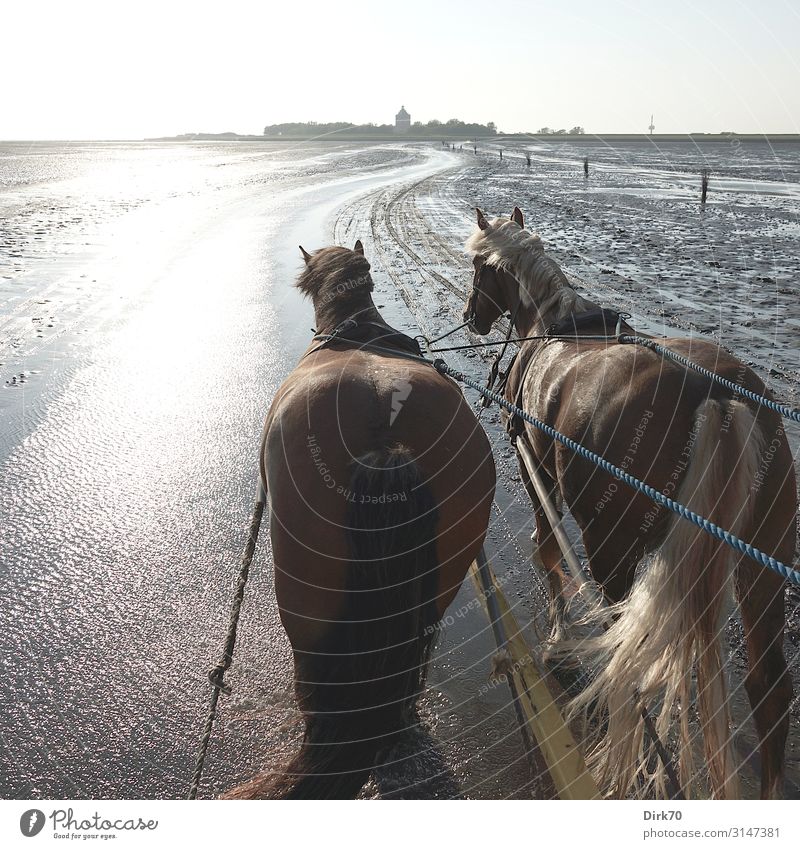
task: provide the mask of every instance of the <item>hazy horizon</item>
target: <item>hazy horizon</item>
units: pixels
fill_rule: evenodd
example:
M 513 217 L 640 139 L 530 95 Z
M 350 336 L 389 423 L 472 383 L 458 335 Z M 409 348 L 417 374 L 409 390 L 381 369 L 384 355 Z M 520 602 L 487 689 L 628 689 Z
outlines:
M 336 133 L 326 133 L 319 136 L 265 136 L 260 132 L 246 133 L 233 130 L 206 129 L 181 133 L 136 137 L 120 137 L 24 138 L 0 138 L 0 144 L 107 143 L 126 143 L 181 140 L 183 136 L 213 136 L 231 133 L 248 140 L 252 137 L 254 144 L 259 137 L 269 142 L 302 143 L 315 141 L 336 140 Z M 646 129 L 627 133 L 615 130 L 583 133 L 577 136 L 568 132 L 560 133 L 539 134 L 534 131 L 503 132 L 499 129 L 497 138 L 523 136 L 572 140 L 579 138 L 600 140 L 614 136 L 650 136 Z M 726 136 L 725 131 L 682 131 L 658 133 L 652 133 L 654 139 L 663 136 L 685 137 L 686 142 L 704 135 L 711 137 Z M 780 136 L 800 136 L 800 130 L 795 131 L 764 133 L 733 133 L 737 137 L 749 137 L 754 142 L 753 136 L 761 136 L 768 140 Z M 420 137 L 413 135 L 393 134 L 375 137 L 375 142 L 402 141 L 414 142 L 418 138 L 427 139 L 428 135 Z M 341 137 L 342 142 L 353 141 L 367 143 L 371 141 L 369 136 L 354 138 L 345 135 Z M 451 137 L 443 136 L 446 141 L 455 141 L 461 137 L 455 135 Z M 354 129 L 369 125 L 356 125 Z M 434 132 L 431 137 L 439 138 Z M 676 142 L 683 141 L 677 137 Z
M 402 104 L 416 121 L 459 119 L 484 124 L 492 120 L 502 133 L 533 132 L 544 126 L 559 129 L 582 125 L 588 134 L 646 132 L 653 113 L 656 133 L 800 133 L 800 71 L 795 48 L 800 39 L 800 12 L 782 0 L 770 0 L 757 8 L 714 0 L 701 4 L 612 1 L 602 6 L 579 0 L 562 9 L 545 3 L 508 0 L 499 8 L 473 0 L 434 4 L 410 0 L 401 8 L 383 8 L 358 0 L 345 0 L 333 6 L 312 0 L 304 5 L 229 3 L 222 16 L 211 3 L 158 3 L 146 0 L 130 6 L 110 6 L 87 0 L 67 5 L 46 1 L 33 7 L 18 6 L 7 11 L 7 42 L 0 65 L 14 84 L 7 87 L 0 125 L 0 140 L 133 140 L 195 132 L 260 134 L 266 124 L 315 120 L 319 122 L 390 123 Z

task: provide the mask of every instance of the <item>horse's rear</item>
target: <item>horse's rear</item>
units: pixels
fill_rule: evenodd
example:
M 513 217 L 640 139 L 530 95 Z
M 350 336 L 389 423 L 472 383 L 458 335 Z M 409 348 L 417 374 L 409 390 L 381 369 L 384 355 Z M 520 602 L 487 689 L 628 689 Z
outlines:
M 784 585 L 780 577 L 683 519 L 679 519 L 563 447 L 544 440 L 538 432 L 530 436 L 579 524 L 594 576 L 613 600 L 619 600 L 634 586 L 618 620 L 593 646 L 599 673 L 578 704 L 608 709 L 609 722 L 597 755 L 610 785 L 623 794 L 643 767 L 640 715 L 631 694 L 638 691 L 645 699 L 664 699 L 659 728 L 666 735 L 674 705 L 683 704 L 683 780 L 688 783 L 691 764 L 686 708 L 689 700 L 687 669 L 696 668 L 698 703 L 713 794 L 725 797 L 736 795 L 735 766 L 729 747 L 727 696 L 720 641 L 732 588 L 739 599 L 748 647 L 748 672 L 745 682 L 761 744 L 762 796 L 780 796 L 792 688 L 783 653 Z M 646 349 L 621 345 L 605 350 L 597 344 L 555 344 L 536 358 L 527 381 L 526 408 L 636 477 L 785 563 L 794 557 L 797 504 L 793 460 L 778 414 L 734 397 L 699 375 L 668 363 Z M 764 384 L 738 360 L 710 343 L 671 338 L 662 344 L 755 392 L 764 394 Z M 635 567 L 645 552 L 656 552 L 648 572 L 634 584 Z
M 307 728 L 300 752 L 276 777 L 259 777 L 233 794 L 242 797 L 336 798 L 353 797 L 365 782 L 376 759 L 414 719 L 414 707 L 423 683 L 436 626 L 484 540 L 494 488 L 494 466 L 488 441 L 458 389 L 425 364 L 369 352 L 321 350 L 304 361 L 281 389 L 268 418 L 262 462 L 272 506 L 271 523 L 276 592 L 281 618 L 294 650 L 296 690 Z

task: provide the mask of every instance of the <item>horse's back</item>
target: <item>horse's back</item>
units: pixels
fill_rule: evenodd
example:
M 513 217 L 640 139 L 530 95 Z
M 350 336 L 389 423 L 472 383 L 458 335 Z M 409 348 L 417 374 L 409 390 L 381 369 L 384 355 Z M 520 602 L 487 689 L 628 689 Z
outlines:
M 340 354 L 312 367 L 297 368 L 280 389 L 268 415 L 265 438 L 268 453 L 279 458 L 290 449 L 294 451 L 314 440 L 324 439 L 331 453 L 327 464 L 349 462 L 379 445 L 400 444 L 408 448 L 431 478 L 444 471 L 458 479 L 474 474 L 475 468 L 490 461 L 488 440 L 455 384 L 424 363 L 360 353 L 352 355 L 342 367 Z
M 524 388 L 525 408 L 561 432 L 660 491 L 674 497 L 684 477 L 691 453 L 699 409 L 708 400 L 720 403 L 724 416 L 732 413 L 733 393 L 710 379 L 639 345 L 551 342 L 533 359 Z M 614 481 L 591 463 L 541 434 L 531 434 L 539 457 L 544 459 L 546 471 L 561 483 L 563 494 L 582 526 L 614 524 L 625 514 L 625 524 L 656 543 L 668 515 L 654 506 L 650 499 Z M 771 448 L 772 475 L 759 482 L 753 493 L 760 507 L 755 514 L 781 513 L 786 538 L 792 533 L 795 508 L 794 471 L 780 416 L 753 402 L 747 402 L 755 420 L 753 437 Z M 709 341 L 672 337 L 658 342 L 697 364 L 756 393 L 763 394 L 767 391 L 759 377 L 736 357 Z

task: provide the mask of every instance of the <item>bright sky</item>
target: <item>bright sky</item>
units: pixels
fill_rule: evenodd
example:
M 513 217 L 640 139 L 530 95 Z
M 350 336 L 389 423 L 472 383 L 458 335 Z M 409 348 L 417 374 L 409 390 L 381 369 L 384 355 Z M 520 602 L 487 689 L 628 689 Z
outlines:
M 653 112 L 657 132 L 800 132 L 800 4 L 795 0 L 604 0 L 548 0 L 322 0 L 181 2 L 141 0 L 131 2 L 40 0 L 5 4 L 2 19 L 0 139 L 138 138 L 198 131 L 260 133 L 266 123 L 309 120 L 390 123 L 402 103 L 416 120 L 460 118 L 467 121 L 494 122 L 505 132 L 584 126 L 588 132 L 645 132 Z

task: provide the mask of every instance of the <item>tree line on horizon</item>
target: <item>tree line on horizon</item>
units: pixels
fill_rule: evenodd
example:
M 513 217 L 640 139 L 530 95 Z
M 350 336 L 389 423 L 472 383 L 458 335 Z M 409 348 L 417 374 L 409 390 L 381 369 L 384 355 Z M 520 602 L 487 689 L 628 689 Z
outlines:
M 263 136 L 294 136 L 321 135 L 332 133 L 339 135 L 383 135 L 395 133 L 395 126 L 391 124 L 376 124 L 372 123 L 359 125 L 347 122 L 320 123 L 312 121 L 268 125 L 264 127 Z M 443 123 L 435 119 L 425 123 L 417 121 L 411 124 L 408 130 L 398 133 L 405 136 L 424 135 L 459 136 L 467 135 L 476 136 L 496 135 L 498 131 L 493 121 L 486 124 L 466 123 L 458 119 L 451 119 Z
M 537 130 L 537 135 L 581 135 L 585 134 L 584 128 L 580 126 L 575 126 L 568 131 L 565 129 L 552 129 L 546 126 Z

